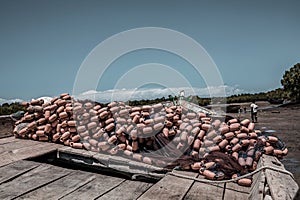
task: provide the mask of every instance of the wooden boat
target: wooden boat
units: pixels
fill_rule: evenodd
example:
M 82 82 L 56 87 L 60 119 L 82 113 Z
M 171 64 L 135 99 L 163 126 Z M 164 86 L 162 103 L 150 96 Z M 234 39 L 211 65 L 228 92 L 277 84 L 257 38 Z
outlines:
M 97 153 L 79 149 L 75 149 L 52 143 L 47 143 L 28 140 L 15 139 L 7 128 L 13 124 L 11 120 L 10 116 L 0 118 L 0 130 L 6 130 L 0 134 L 0 171 L 1 175 L 0 182 L 0 199 L 7 199 L 19 198 L 38 199 L 148 199 L 240 199 L 294 199 L 299 191 L 299 187 L 293 178 L 291 173 L 286 171 L 282 163 L 276 158 L 271 156 L 263 155 L 259 161 L 257 173 L 253 177 L 253 182 L 251 187 L 243 187 L 233 182 L 209 181 L 199 174 L 194 172 L 177 170 L 169 171 L 163 168 L 156 167 L 121 157 Z M 200 107 L 186 103 L 185 105 L 195 109 L 203 109 Z

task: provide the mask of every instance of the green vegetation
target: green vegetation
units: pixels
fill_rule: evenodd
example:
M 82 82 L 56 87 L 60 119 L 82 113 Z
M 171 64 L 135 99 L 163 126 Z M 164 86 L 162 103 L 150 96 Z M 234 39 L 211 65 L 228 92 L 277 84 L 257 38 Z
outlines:
M 237 103 L 250 102 L 254 100 L 257 101 L 263 101 L 280 100 L 289 99 L 287 93 L 282 88 L 278 88 L 278 89 L 267 92 L 256 93 L 254 94 L 247 93 L 235 95 L 230 96 L 226 98 L 226 102 L 223 103 Z M 141 100 L 129 101 L 129 105 L 134 106 L 142 105 L 153 104 L 166 101 L 172 101 L 177 99 L 176 98 L 170 97 L 167 98 L 164 97 L 151 100 Z M 186 98 L 186 100 L 191 101 L 201 106 L 205 106 L 210 104 L 212 99 L 208 98 L 202 98 L 198 96 L 190 96 Z M 219 98 L 219 102 L 223 102 L 224 100 L 225 99 Z M 218 98 L 216 98 L 215 102 L 218 102 Z
M 25 108 L 19 103 L 15 103 L 7 104 L 9 103 L 4 103 L 4 105 L 3 103 L 1 107 L 0 105 L 0 115 L 8 115 L 14 113 L 18 111 L 25 111 Z
M 285 72 L 282 79 L 281 78 L 281 83 L 286 91 L 288 92 L 288 96 L 292 99 L 298 101 L 300 100 L 300 63 L 297 63 L 290 69 L 286 71 Z
M 278 89 L 267 92 L 256 93 L 254 94 L 248 94 L 250 93 L 244 94 L 234 95 L 227 98 L 227 103 L 235 103 L 250 102 L 254 100 L 257 101 L 267 101 L 276 100 L 280 100 L 289 99 L 287 98 L 287 94 L 282 88 L 278 88 Z

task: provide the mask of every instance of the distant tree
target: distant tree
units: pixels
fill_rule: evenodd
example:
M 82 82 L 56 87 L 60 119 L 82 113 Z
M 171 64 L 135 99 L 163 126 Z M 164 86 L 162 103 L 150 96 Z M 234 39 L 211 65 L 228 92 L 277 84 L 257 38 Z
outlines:
M 286 71 L 285 72 L 282 79 L 281 78 L 281 83 L 286 91 L 289 92 L 290 97 L 296 99 L 294 100 L 299 101 L 300 99 L 300 63 L 297 63 L 290 69 Z
M 3 107 L 9 107 L 9 104 L 7 103 L 2 104 Z
M 4 104 L 0 106 L 0 115 L 8 115 L 14 113 L 18 111 L 26 111 L 26 110 L 22 105 L 18 103 L 14 103 L 8 104 L 9 103 L 4 103 Z

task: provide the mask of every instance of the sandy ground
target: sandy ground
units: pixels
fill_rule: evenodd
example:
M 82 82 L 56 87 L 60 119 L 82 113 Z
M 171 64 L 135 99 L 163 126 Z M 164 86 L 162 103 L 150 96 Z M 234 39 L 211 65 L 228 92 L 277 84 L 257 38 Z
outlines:
M 258 122 L 256 125 L 256 129 L 260 129 L 275 130 L 274 134 L 280 138 L 285 142 L 287 146 L 289 151 L 288 155 L 281 160 L 284 165 L 286 169 L 293 173 L 297 183 L 300 185 L 300 104 L 296 105 L 289 105 L 291 106 L 273 108 L 265 110 L 261 110 L 258 114 Z M 241 113 L 240 116 L 241 119 L 248 118 L 250 119 L 250 113 L 248 112 L 246 113 Z M 270 106 L 262 102 L 257 104 L 262 108 L 265 106 Z M 239 114 L 230 114 L 231 116 L 238 117 Z M 250 104 L 244 104 L 245 107 Z

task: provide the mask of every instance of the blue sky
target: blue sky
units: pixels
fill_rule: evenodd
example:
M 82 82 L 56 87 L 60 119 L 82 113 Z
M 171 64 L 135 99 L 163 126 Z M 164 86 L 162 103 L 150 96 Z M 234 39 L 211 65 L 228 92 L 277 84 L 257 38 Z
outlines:
M 300 34 L 299 13 L 300 1 L 279 1 L 275 0 L 257 1 L 155 1 L 114 1 L 40 0 L 18 0 L 0 0 L 0 97 L 6 99 L 18 98 L 25 99 L 35 98 L 41 96 L 54 96 L 64 92 L 71 93 L 78 69 L 85 58 L 98 44 L 114 34 L 130 29 L 142 27 L 162 27 L 182 32 L 195 40 L 204 47 L 216 64 L 226 85 L 246 91 L 255 92 L 266 91 L 280 87 L 280 80 L 285 70 L 300 61 Z M 112 89 L 120 76 L 134 66 L 152 62 L 165 64 L 172 67 L 181 69 L 182 74 L 191 80 L 191 84 L 195 87 L 205 87 L 203 80 L 193 76 L 194 73 L 185 61 L 169 53 L 155 50 L 147 50 L 128 54 L 113 63 L 97 89 L 102 91 Z

